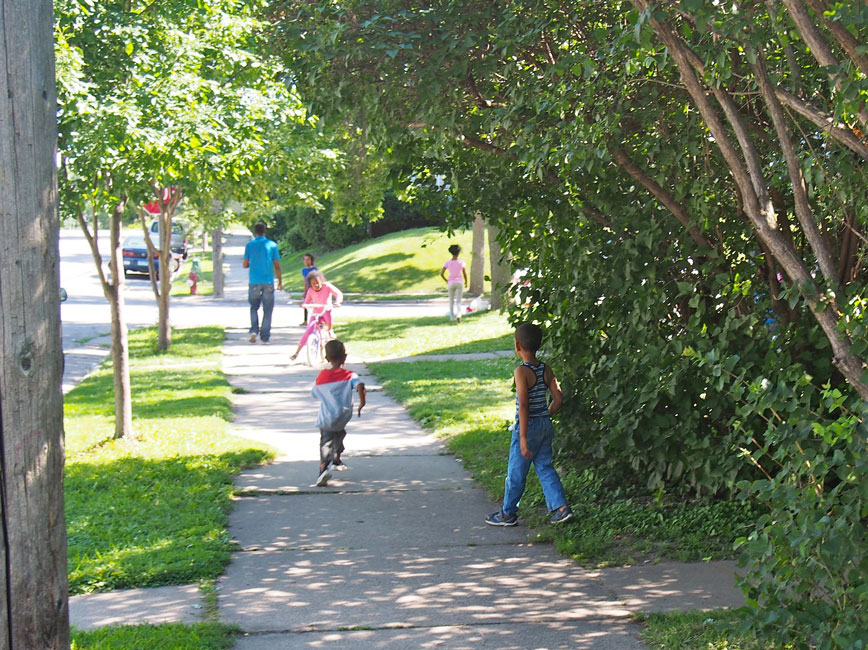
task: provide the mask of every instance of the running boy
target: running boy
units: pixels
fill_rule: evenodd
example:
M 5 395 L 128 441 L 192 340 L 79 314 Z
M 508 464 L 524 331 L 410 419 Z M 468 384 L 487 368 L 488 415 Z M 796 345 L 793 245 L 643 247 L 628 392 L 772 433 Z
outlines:
M 320 429 L 320 459 L 319 474 L 315 484 L 318 488 L 326 485 L 331 476 L 328 468 L 345 469 L 340 456 L 344 450 L 345 426 L 353 416 L 353 389 L 359 393 L 358 418 L 366 402 L 366 391 L 365 386 L 354 372 L 343 368 L 347 356 L 344 344 L 338 340 L 331 340 L 325 346 L 326 357 L 331 367 L 320 372 L 310 394 L 321 402 L 316 424 Z
M 535 356 L 542 343 L 542 331 L 539 326 L 529 323 L 522 323 L 515 331 L 515 350 L 523 363 L 514 370 L 516 394 L 516 417 L 513 427 L 502 508 L 488 517 L 486 523 L 493 526 L 513 526 L 517 524 L 517 513 L 520 499 L 524 491 L 527 474 L 533 462 L 540 481 L 552 523 L 561 523 L 570 520 L 572 516 L 560 479 L 552 463 L 552 445 L 554 433 L 551 418 L 562 405 L 562 394 L 557 379 L 551 369 Z M 546 392 L 551 392 L 551 404 L 547 405 Z

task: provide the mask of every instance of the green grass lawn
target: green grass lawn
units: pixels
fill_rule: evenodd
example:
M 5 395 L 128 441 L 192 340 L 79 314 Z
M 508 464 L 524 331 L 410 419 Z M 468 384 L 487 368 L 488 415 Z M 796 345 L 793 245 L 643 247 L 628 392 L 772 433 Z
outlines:
M 659 613 L 638 617 L 638 620 L 644 624 L 642 639 L 648 646 L 650 650 L 785 650 L 789 647 L 754 638 L 736 631 L 743 615 L 736 611 L 717 610 L 665 614 Z
M 344 341 L 351 354 L 370 360 L 425 354 L 470 353 L 513 349 L 513 331 L 504 314 L 489 311 L 469 314 L 463 318 L 461 323 L 450 323 L 446 317 L 427 317 L 351 320 L 336 325 L 339 338 Z
M 238 632 L 237 628 L 215 623 L 200 623 L 191 625 L 178 624 L 119 626 L 114 626 L 91 631 L 72 630 L 71 650 L 228 650 L 233 647 Z
M 227 423 L 231 418 L 230 387 L 220 369 L 223 332 L 221 328 L 174 329 L 173 346 L 167 354 L 156 353 L 156 330 L 148 329 L 129 333 L 135 440 L 113 440 L 112 368 L 108 363 L 67 394 L 65 399 L 66 461 L 65 486 L 70 594 L 119 588 L 189 583 L 219 576 L 229 559 L 230 541 L 226 531 L 227 516 L 231 506 L 232 476 L 243 469 L 266 461 L 274 452 L 255 443 L 228 434 Z
M 451 257 L 447 249 L 453 242 L 462 246 L 462 257 L 469 266 L 472 240 L 472 231 L 457 231 L 453 237 L 434 228 L 417 228 L 391 234 L 320 255 L 315 251 L 317 267 L 324 272 L 326 278 L 344 292 L 365 294 L 370 299 L 375 294 L 401 293 L 406 294 L 422 294 L 423 297 L 446 294 L 446 283 L 438 276 L 444 262 Z M 285 255 L 281 260 L 286 290 L 299 294 L 303 289 L 301 252 Z

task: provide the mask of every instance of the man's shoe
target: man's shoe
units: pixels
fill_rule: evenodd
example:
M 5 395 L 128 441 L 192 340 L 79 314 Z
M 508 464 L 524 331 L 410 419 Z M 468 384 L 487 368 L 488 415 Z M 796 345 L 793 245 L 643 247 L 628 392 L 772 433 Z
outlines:
M 248 340 L 249 340 L 250 343 L 255 343 L 257 339 L 257 334 L 255 333 L 251 333 Z
M 265 345 L 267 345 L 270 343 L 270 339 L 261 339 L 261 343 Z
M 554 511 L 551 517 L 550 521 L 552 524 L 556 524 L 566 522 L 573 518 L 573 512 L 568 506 L 566 509 L 562 510 L 559 509 Z
M 508 526 L 513 526 L 517 525 L 517 515 L 515 514 L 508 515 L 499 510 L 486 518 L 486 523 L 493 526 L 505 527 Z
M 331 473 L 326 468 L 319 476 L 315 484 L 316 487 L 323 487 L 327 486 L 328 481 L 331 477 Z

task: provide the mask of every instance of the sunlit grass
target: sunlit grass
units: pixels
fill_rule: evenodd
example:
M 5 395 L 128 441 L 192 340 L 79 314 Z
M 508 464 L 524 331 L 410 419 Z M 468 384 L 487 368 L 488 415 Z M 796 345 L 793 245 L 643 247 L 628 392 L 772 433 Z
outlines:
M 497 312 L 478 312 L 465 316 L 460 323 L 450 323 L 446 317 L 423 317 L 353 320 L 339 324 L 336 328 L 339 337 L 347 346 L 349 352 L 366 360 L 373 360 L 425 354 L 443 354 L 488 352 L 513 349 L 513 330 L 504 314 Z
M 367 294 L 388 293 L 428 294 L 446 295 L 446 285 L 439 275 L 444 262 L 451 258 L 447 248 L 453 243 L 458 243 L 463 249 L 462 257 L 469 266 L 472 241 L 472 231 L 458 231 L 452 236 L 433 228 L 415 228 L 383 236 L 318 256 L 316 251 L 312 251 L 316 256 L 316 265 L 325 275 L 327 279 L 343 291 Z M 303 288 L 301 252 L 285 255 L 281 260 L 285 288 L 299 294 Z
M 70 593 L 167 584 L 181 584 L 218 576 L 229 559 L 230 542 L 225 530 L 231 502 L 232 476 L 242 469 L 265 461 L 272 453 L 261 445 L 227 434 L 227 422 L 231 418 L 230 387 L 219 369 L 223 333 L 220 327 L 173 331 L 175 343 L 168 353 L 156 353 L 156 332 L 151 329 L 131 333 L 131 373 L 135 438 L 114 440 L 113 393 L 110 365 L 89 377 L 65 397 L 67 460 L 65 482 Z
M 112 626 L 90 631 L 72 630 L 72 639 L 71 650 L 228 650 L 233 647 L 239 631 L 236 627 L 215 623 L 200 623 L 189 625 L 172 623 L 159 625 Z

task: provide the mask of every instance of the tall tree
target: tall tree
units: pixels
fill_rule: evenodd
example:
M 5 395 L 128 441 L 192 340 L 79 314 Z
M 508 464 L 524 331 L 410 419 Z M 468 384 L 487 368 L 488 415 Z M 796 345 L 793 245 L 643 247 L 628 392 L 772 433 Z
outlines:
M 62 650 L 69 647 L 66 540 L 63 500 L 62 354 L 60 327 L 57 202 L 55 161 L 56 103 L 52 39 L 52 2 L 45 1 L 25 3 L 3 0 L 0 4 L 0 112 L 0 188 L 5 206 L 0 224 L 0 450 L 0 618 L 0 649 Z

